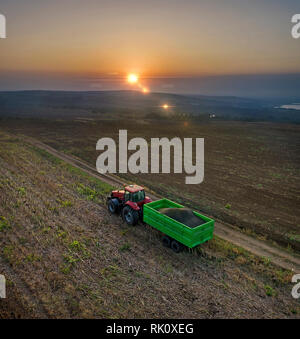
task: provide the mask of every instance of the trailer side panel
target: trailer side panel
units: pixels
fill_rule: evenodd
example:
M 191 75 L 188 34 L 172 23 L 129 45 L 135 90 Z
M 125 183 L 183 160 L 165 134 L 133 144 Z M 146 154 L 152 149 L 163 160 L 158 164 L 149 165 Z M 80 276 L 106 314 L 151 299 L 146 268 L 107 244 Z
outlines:
M 213 236 L 214 224 L 214 220 L 207 217 L 195 211 L 194 214 L 205 221 L 205 223 L 194 228 L 191 228 L 159 212 L 160 209 L 165 208 L 183 208 L 184 206 L 171 201 L 167 199 L 162 199 L 144 205 L 143 210 L 143 221 L 153 227 L 190 248 L 192 248 L 206 241 L 210 240 Z

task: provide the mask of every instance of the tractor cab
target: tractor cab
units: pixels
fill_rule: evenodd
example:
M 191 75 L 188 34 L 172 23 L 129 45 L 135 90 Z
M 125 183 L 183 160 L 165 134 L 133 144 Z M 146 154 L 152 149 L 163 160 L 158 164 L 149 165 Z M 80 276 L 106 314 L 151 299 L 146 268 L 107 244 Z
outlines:
M 135 203 L 140 203 L 144 201 L 146 196 L 145 197 L 145 192 L 143 187 L 136 185 L 130 185 L 125 187 L 124 201 L 131 201 Z

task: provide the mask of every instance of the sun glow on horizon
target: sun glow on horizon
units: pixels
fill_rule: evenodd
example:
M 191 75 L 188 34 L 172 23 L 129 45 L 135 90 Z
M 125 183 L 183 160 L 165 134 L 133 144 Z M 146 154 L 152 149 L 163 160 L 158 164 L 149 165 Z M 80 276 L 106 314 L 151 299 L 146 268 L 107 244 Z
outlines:
M 139 77 L 135 74 L 132 73 L 128 75 L 127 80 L 130 84 L 134 84 L 138 83 L 139 78 L 137 78 Z
M 127 76 L 127 82 L 131 85 L 137 88 L 136 89 L 136 90 L 140 90 L 143 94 L 147 94 L 151 92 L 150 91 L 149 87 L 148 87 L 142 83 L 141 83 L 139 79 L 139 75 L 135 73 L 129 73 Z

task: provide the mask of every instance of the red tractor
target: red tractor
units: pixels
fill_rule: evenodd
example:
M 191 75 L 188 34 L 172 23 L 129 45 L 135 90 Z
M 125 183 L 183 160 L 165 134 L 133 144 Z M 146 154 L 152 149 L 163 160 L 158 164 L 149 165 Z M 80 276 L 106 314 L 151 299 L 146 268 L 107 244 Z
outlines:
M 121 214 L 122 218 L 130 225 L 136 225 L 141 218 L 142 221 L 143 213 L 143 205 L 153 201 L 145 195 L 145 192 L 143 187 L 136 185 L 129 185 L 124 187 L 124 189 L 112 191 L 110 196 L 107 199 L 108 210 L 114 214 Z

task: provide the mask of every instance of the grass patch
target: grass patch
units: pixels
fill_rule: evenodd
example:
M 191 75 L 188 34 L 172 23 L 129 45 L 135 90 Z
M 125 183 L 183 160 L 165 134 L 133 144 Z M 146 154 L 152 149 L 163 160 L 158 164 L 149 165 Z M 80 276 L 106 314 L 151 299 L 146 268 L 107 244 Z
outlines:
M 21 195 L 25 195 L 26 193 L 26 189 L 24 187 L 21 187 L 17 188 L 17 190 Z
M 9 222 L 4 216 L 0 216 L 0 232 L 10 228 L 11 227 Z
M 109 184 L 102 181 L 101 180 L 91 176 L 91 175 L 77 168 L 65 163 L 63 166 L 67 169 L 70 173 L 78 175 L 87 179 L 91 185 L 92 188 L 89 188 L 93 191 L 97 192 L 97 194 L 101 195 L 105 195 L 109 193 L 114 187 Z M 93 194 L 93 192 L 90 193 Z
M 214 236 L 214 238 L 210 241 L 205 244 L 209 249 L 213 250 L 213 252 L 220 252 L 227 257 L 232 258 L 230 259 L 235 259 L 241 256 L 245 257 L 247 260 L 248 256 L 248 252 L 242 248 L 237 246 L 222 239 L 216 236 Z
M 100 270 L 100 273 L 103 279 L 104 278 L 106 280 L 110 280 L 115 277 L 122 273 L 121 272 L 120 268 L 116 265 L 108 265 L 108 266 Z
M 131 249 L 131 245 L 128 243 L 123 244 L 120 248 L 120 251 L 124 252 L 125 251 L 129 251 Z
M 71 242 L 69 246 L 69 248 L 73 250 L 78 252 L 83 250 L 84 249 L 83 245 L 78 241 L 76 240 L 72 242 Z
M 40 261 L 40 257 L 34 254 L 28 254 L 25 258 L 26 261 L 31 263 L 33 262 Z
M 13 245 L 8 245 L 3 248 L 3 253 L 4 257 L 8 262 L 12 264 L 13 263 L 14 251 L 15 249 Z
M 300 242 L 300 234 L 288 234 L 288 239 L 294 241 Z
M 62 230 L 58 230 L 57 233 L 57 237 L 64 239 L 67 237 L 67 233 L 66 232 Z
M 97 202 L 99 201 L 99 197 L 103 196 L 95 190 L 90 188 L 91 187 L 84 186 L 83 184 L 79 184 L 76 188 L 77 192 L 81 195 L 84 196 L 87 200 Z
M 67 275 L 68 274 L 69 274 L 71 270 L 79 260 L 79 258 L 75 258 L 71 255 L 69 254 L 67 254 L 63 256 L 64 263 L 60 268 L 61 272 Z
M 67 207 L 72 207 L 73 203 L 71 201 L 67 200 L 63 201 L 60 201 L 60 207 L 64 208 Z
M 29 145 L 28 147 L 33 150 L 39 155 L 43 158 L 48 160 L 49 161 L 53 164 L 58 165 L 58 164 L 62 164 L 62 161 L 58 158 L 54 156 L 46 151 L 42 149 Z
M 275 296 L 275 294 L 276 294 L 274 289 L 270 286 L 269 285 L 265 285 L 264 288 L 267 296 L 271 296 L 269 297 Z
M 80 242 L 76 240 L 73 240 L 69 245 L 69 249 L 74 252 L 82 254 L 84 259 L 89 258 L 90 256 L 90 254 L 85 245 Z

